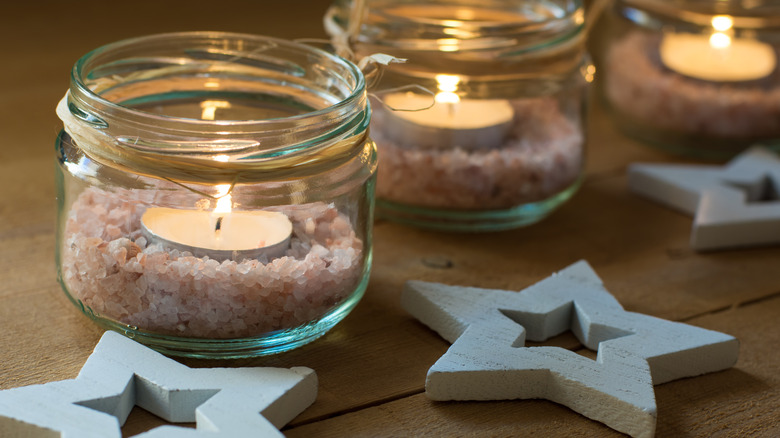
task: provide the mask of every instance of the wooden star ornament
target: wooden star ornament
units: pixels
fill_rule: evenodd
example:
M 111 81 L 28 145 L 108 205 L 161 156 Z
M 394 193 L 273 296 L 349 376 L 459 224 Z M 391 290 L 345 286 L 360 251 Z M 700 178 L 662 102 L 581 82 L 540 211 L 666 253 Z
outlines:
M 159 427 L 136 436 L 147 438 L 169 438 L 283 436 L 278 430 L 314 402 L 317 394 L 317 376 L 310 368 L 189 368 L 117 333 L 106 332 L 76 378 L 67 380 L 0 391 L 0 437 L 118 438 L 122 436 L 120 428 L 136 405 L 170 422 L 196 422 L 197 430 L 169 425 Z
M 433 400 L 491 400 L 541 398 L 561 404 L 619 431 L 635 437 L 652 437 L 655 431 L 656 413 L 653 385 L 725 369 L 737 362 L 738 341 L 732 336 L 684 324 L 626 311 L 604 287 L 600 279 L 585 261 L 581 261 L 520 292 L 454 286 L 416 281 L 408 281 L 402 294 L 402 305 L 407 311 L 452 343 L 448 351 L 429 369 L 426 381 L 426 394 Z M 525 347 L 525 340 L 543 341 L 570 329 L 583 345 L 599 352 L 595 361 L 560 347 Z
M 629 169 L 628 175 L 629 187 L 634 192 L 694 217 L 691 244 L 695 250 L 709 250 L 745 246 L 775 244 L 780 242 L 780 157 L 763 147 L 754 147 L 738 156 L 725 166 L 666 164 L 634 164 Z

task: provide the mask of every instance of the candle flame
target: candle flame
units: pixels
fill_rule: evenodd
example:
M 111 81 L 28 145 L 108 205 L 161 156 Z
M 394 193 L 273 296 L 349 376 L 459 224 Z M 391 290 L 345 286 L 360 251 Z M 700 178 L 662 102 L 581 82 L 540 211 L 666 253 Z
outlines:
M 437 74 L 435 77 L 437 84 L 439 90 L 449 92 L 453 92 L 457 90 L 460 79 L 459 75 Z
M 731 37 L 725 32 L 729 32 L 733 28 L 734 22 L 731 16 L 725 15 L 720 15 L 712 18 L 711 22 L 712 26 L 715 31 L 710 37 L 709 42 L 712 48 L 719 49 L 724 49 L 729 47 L 732 42 Z
M 709 42 L 711 46 L 716 49 L 723 49 L 728 48 L 731 44 L 731 37 L 730 37 L 724 33 L 720 32 L 716 32 L 711 35 Z
M 437 86 L 440 91 L 435 96 L 435 101 L 438 103 L 454 104 L 459 102 L 460 100 L 459 96 L 455 93 L 458 89 L 458 85 L 460 81 L 460 77 L 456 75 L 439 74 L 435 76 L 437 82 Z
M 720 32 L 724 32 L 730 30 L 733 26 L 733 20 L 731 16 L 725 15 L 720 15 L 712 18 L 711 22 L 712 26 L 716 31 Z
M 216 186 L 217 192 L 217 202 L 214 211 L 215 214 L 224 213 L 230 213 L 232 209 L 232 198 L 229 192 L 231 188 L 231 184 L 220 184 Z

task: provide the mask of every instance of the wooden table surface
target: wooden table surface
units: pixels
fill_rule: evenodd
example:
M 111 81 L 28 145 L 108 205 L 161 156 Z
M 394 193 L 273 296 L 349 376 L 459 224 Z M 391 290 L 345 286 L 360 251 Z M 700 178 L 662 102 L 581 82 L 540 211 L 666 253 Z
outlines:
M 181 361 L 192 366 L 309 366 L 317 372 L 320 383 L 318 400 L 283 430 L 288 437 L 331 436 L 620 436 L 615 431 L 553 403 L 540 400 L 485 402 L 432 402 L 423 394 L 426 370 L 448 349 L 448 343 L 407 314 L 398 303 L 403 282 L 414 279 L 518 291 L 583 258 L 589 261 L 626 309 L 736 335 L 742 344 L 738 364 L 729 370 L 656 386 L 659 436 L 780 436 L 780 328 L 780 246 L 697 254 L 688 247 L 691 219 L 628 193 L 625 166 L 634 161 L 683 161 L 624 138 L 596 104 L 591 112 L 586 180 L 581 190 L 571 201 L 542 223 L 526 228 L 491 234 L 454 234 L 426 231 L 387 222 L 376 222 L 373 275 L 365 297 L 352 314 L 323 338 L 298 350 L 272 357 L 235 361 Z M 154 2 L 146 0 L 122 3 L 98 2 L 7 2 L 0 17 L 4 60 L 0 74 L 0 389 L 74 378 L 102 333 L 67 300 L 56 280 L 54 261 L 54 137 L 60 126 L 53 108 L 68 86 L 69 71 L 75 60 L 92 48 L 131 36 L 181 30 L 224 30 L 286 37 L 323 37 L 321 18 L 327 1 L 256 2 L 228 0 L 216 2 L 189 1 Z M 163 423 L 155 417 L 136 407 L 123 430 L 126 437 Z M 567 333 L 545 343 L 578 350 L 583 347 Z

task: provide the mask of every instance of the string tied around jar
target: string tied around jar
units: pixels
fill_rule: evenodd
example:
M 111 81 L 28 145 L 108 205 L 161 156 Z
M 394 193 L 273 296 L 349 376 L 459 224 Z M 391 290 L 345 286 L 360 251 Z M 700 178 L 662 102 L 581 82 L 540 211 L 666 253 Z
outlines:
M 377 53 L 362 57 L 356 63 L 366 78 L 368 94 L 390 111 L 403 111 L 414 112 L 430 109 L 435 103 L 435 93 L 422 85 L 416 84 L 380 90 L 376 89 L 385 68 L 394 63 L 405 63 L 409 60 L 382 53 Z M 361 30 L 361 26 L 368 12 L 366 0 L 352 0 L 346 29 L 336 24 L 335 16 L 337 12 L 335 8 L 329 8 L 323 18 L 323 23 L 326 31 L 331 37 L 329 43 L 337 55 L 355 62 L 356 53 L 352 48 L 353 42 L 358 36 Z M 402 91 L 413 92 L 417 91 L 430 97 L 430 101 L 418 107 L 403 108 L 391 105 L 383 99 L 383 95 Z
M 380 90 L 375 90 L 378 84 L 386 67 L 394 63 L 405 63 L 409 60 L 382 53 L 375 53 L 366 56 L 355 62 L 363 74 L 366 81 L 366 87 L 368 91 L 368 96 L 374 98 L 385 107 L 392 111 L 421 111 L 431 108 L 435 103 L 434 99 L 435 93 L 421 85 L 405 86 Z M 382 99 L 382 95 L 393 92 L 406 91 L 414 91 L 416 90 L 431 96 L 430 103 L 421 107 L 407 108 L 400 108 L 394 107 L 388 104 Z M 351 61 L 355 54 L 349 47 L 348 43 L 344 42 L 327 41 L 320 39 L 298 39 L 297 42 L 308 44 L 329 44 L 336 53 L 343 57 L 348 56 Z M 346 33 L 342 33 L 342 37 L 337 39 L 341 41 L 346 41 Z
M 349 12 L 347 27 L 343 28 L 336 23 L 335 16 L 337 12 L 335 8 L 332 7 L 327 10 L 323 18 L 323 23 L 326 31 L 331 37 L 331 43 L 337 55 L 347 59 L 355 59 L 355 54 L 352 48 L 352 42 L 359 34 L 361 30 L 361 26 L 368 12 L 366 4 L 366 0 L 352 0 Z
M 311 128 L 312 137 L 303 144 L 287 144 L 284 134 L 297 119 L 247 120 L 207 123 L 209 119 L 160 117 L 122 104 L 155 93 L 183 92 L 201 85 L 209 77 L 218 77 L 239 87 L 253 77 L 271 76 L 281 81 L 289 74 L 292 81 L 303 74 L 301 66 L 276 60 L 271 56 L 264 56 L 259 52 L 276 47 L 272 41 L 254 50 L 242 51 L 194 49 L 188 51 L 189 59 L 177 63 L 120 75 L 107 70 L 97 77 L 86 76 L 75 83 L 58 103 L 56 111 L 68 135 L 91 159 L 109 166 L 125 169 L 142 175 L 165 179 L 199 194 L 208 195 L 189 186 L 196 185 L 231 184 L 302 177 L 326 171 L 358 157 L 368 136 L 367 130 L 327 130 L 327 126 Z M 354 107 L 336 104 L 321 110 L 349 126 L 367 125 L 367 112 Z M 357 104 L 364 98 L 359 91 L 365 90 L 365 79 L 358 78 L 351 95 L 344 97 Z M 378 62 L 389 62 L 389 57 L 376 57 L 365 63 L 364 68 Z M 169 126 L 157 126 L 158 121 L 164 125 L 172 120 L 179 124 Z
M 406 59 L 393 59 L 391 55 L 381 54 L 367 56 L 357 61 L 359 57 L 357 47 L 364 25 L 370 18 L 371 11 L 370 0 L 350 0 L 345 8 L 330 6 L 323 17 L 324 28 L 330 37 L 330 45 L 336 54 L 359 64 L 366 77 L 370 96 L 377 102 L 390 111 L 422 111 L 432 108 L 436 103 L 438 94 L 419 84 L 380 90 L 376 89 L 385 67 L 393 62 L 406 63 Z M 513 59 L 519 56 L 528 61 L 538 58 L 552 60 L 558 62 L 557 56 L 564 56 L 565 61 L 572 58 L 564 55 L 572 51 L 581 51 L 601 14 L 612 4 L 613 0 L 594 0 L 589 8 L 578 16 L 579 27 L 570 39 L 551 48 L 545 46 L 545 50 L 518 51 L 513 48 L 496 52 L 484 52 L 480 50 L 458 49 L 459 56 L 473 60 L 487 56 L 495 59 Z M 417 106 L 402 108 L 388 103 L 382 96 L 404 91 L 416 94 L 423 94 L 424 98 L 413 99 Z M 364 63 L 370 58 L 376 59 L 377 56 L 393 60 L 388 62 L 382 62 L 380 68 L 369 70 Z M 483 43 L 470 40 L 463 40 L 472 42 L 481 48 Z M 594 71 L 589 71 L 589 82 L 593 80 Z
M 465 60 L 480 60 L 485 59 L 518 61 L 519 58 L 532 62 L 539 59 L 553 59 L 557 56 L 566 56 L 569 52 L 585 50 L 585 45 L 603 12 L 611 6 L 614 0 L 593 0 L 588 8 L 584 8 L 575 17 L 578 27 L 565 42 L 557 41 L 552 48 L 549 44 L 540 45 L 538 50 L 516 50 L 511 41 L 502 42 L 500 37 L 459 39 L 455 50 L 448 50 Z M 356 48 L 365 24 L 370 23 L 372 11 L 369 0 L 349 0 L 346 9 L 332 5 L 326 12 L 323 18 L 324 27 L 330 38 L 330 44 L 338 55 L 354 62 L 358 57 Z M 453 26 L 458 20 L 442 20 L 443 26 Z M 498 49 L 494 51 L 481 50 L 494 45 Z M 457 27 L 444 30 L 457 33 Z M 501 49 L 504 45 L 509 48 Z

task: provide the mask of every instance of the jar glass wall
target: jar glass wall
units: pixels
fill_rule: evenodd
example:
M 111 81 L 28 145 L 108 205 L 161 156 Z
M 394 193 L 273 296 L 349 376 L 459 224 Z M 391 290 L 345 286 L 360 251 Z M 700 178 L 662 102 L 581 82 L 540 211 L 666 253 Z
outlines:
M 368 0 L 358 34 L 349 37 L 355 60 L 374 53 L 387 53 L 407 62 L 390 64 L 374 87 L 372 137 L 377 142 L 380 160 L 377 188 L 378 213 L 381 217 L 427 227 L 463 231 L 498 230 L 530 224 L 543 218 L 577 191 L 583 168 L 587 84 L 593 73 L 582 42 L 583 7 L 578 0 L 545 0 L 525 2 L 489 1 L 440 1 Z M 326 27 L 332 35 L 340 35 L 351 27 L 352 1 L 335 2 L 326 18 Z
M 600 88 L 619 127 L 628 134 L 655 146 L 675 152 L 707 158 L 725 159 L 755 143 L 776 144 L 780 136 L 780 72 L 777 62 L 780 56 L 780 6 L 766 2 L 695 0 L 666 1 L 660 0 L 618 0 L 604 18 L 594 55 L 598 64 Z
M 87 54 L 74 66 L 70 90 L 57 109 L 66 126 L 57 141 L 58 228 L 57 257 L 60 283 L 68 296 L 82 311 L 102 325 L 121 332 L 166 353 L 199 357 L 237 357 L 270 354 L 296 347 L 319 337 L 353 309 L 366 288 L 371 262 L 371 232 L 376 151 L 367 134 L 369 116 L 363 76 L 353 64 L 308 46 L 264 37 L 219 33 L 181 33 L 150 36 L 111 44 Z

